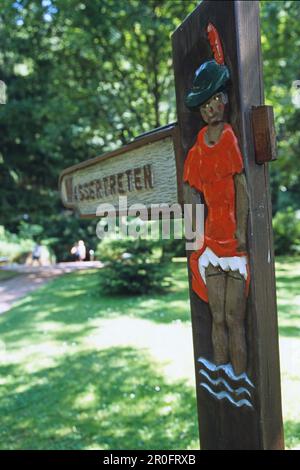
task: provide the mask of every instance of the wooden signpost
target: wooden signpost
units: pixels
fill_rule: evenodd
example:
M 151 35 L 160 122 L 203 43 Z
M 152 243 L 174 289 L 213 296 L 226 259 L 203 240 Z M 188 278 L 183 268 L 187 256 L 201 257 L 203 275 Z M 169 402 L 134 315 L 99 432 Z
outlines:
M 178 126 L 171 125 L 142 137 L 117 151 L 66 169 L 60 177 L 60 189 L 64 205 L 78 211 L 82 217 L 95 217 L 98 204 L 106 201 L 117 208 L 118 197 L 127 195 L 129 204 L 143 202 L 147 208 L 156 203 L 204 203 L 206 207 L 206 220 L 203 246 L 188 255 L 188 260 L 198 414 L 201 449 L 283 449 L 283 441 L 275 281 L 269 180 L 267 162 L 275 159 L 275 140 L 272 109 L 263 106 L 263 86 L 260 45 L 259 14 L 258 2 L 226 1 L 203 1 L 173 34 L 173 57 L 176 91 Z
M 257 165 L 255 158 L 255 150 L 251 117 L 253 107 L 263 105 L 263 83 L 261 57 L 258 2 L 230 1 L 205 1 L 178 27 L 173 36 L 173 57 L 176 87 L 177 111 L 181 145 L 181 157 L 183 161 L 194 143 L 198 132 L 203 125 L 199 114 L 189 110 L 185 102 L 186 96 L 192 85 L 195 72 L 201 64 L 213 57 L 207 34 L 207 26 L 212 23 L 220 35 L 224 54 L 224 61 L 230 71 L 230 81 L 228 89 L 229 109 L 229 121 L 237 137 L 243 158 L 249 196 L 249 212 L 247 236 L 247 247 L 250 269 L 250 284 L 245 321 L 247 356 L 246 374 L 237 381 L 235 376 L 230 377 L 227 370 L 214 365 L 214 354 L 212 340 L 212 314 L 209 304 L 201 299 L 192 289 L 190 294 L 193 330 L 198 408 L 201 449 L 283 449 L 283 441 L 276 300 L 269 179 L 267 164 Z M 191 191 L 186 191 L 185 203 L 192 200 Z M 269 155 L 265 146 L 265 161 L 273 159 L 273 155 Z M 272 139 L 272 128 L 268 137 Z M 269 131 L 265 125 L 264 132 Z
M 127 196 L 128 206 L 137 202 L 142 203 L 149 209 L 151 205 L 163 203 L 170 205 L 177 203 L 182 204 L 182 167 L 178 152 L 178 128 L 174 123 L 141 136 L 122 148 L 73 166 L 63 171 L 60 177 L 59 184 L 62 200 L 65 206 L 78 212 L 81 217 L 96 217 L 96 212 L 100 203 L 112 204 L 118 214 L 118 201 L 120 196 Z

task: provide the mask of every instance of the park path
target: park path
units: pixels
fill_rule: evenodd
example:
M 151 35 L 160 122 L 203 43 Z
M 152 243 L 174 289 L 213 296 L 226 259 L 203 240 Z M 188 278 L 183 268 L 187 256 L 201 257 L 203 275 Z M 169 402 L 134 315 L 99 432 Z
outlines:
M 102 267 L 102 263 L 98 261 L 94 261 L 92 262 L 72 262 L 60 263 L 49 266 L 35 267 L 23 265 L 2 267 L 1 270 L 11 270 L 16 272 L 19 274 L 11 279 L 5 280 L 0 282 L 0 315 L 10 309 L 16 301 L 33 291 L 57 276 L 79 270 L 97 268 Z

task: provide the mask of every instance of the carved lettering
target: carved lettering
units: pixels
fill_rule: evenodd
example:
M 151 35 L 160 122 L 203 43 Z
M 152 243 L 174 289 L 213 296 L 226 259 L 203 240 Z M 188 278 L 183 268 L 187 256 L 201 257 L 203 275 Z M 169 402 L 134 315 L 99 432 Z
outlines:
M 90 197 L 89 190 L 89 183 L 85 183 L 83 186 L 84 194 L 85 194 L 85 198 L 87 201 Z
M 90 198 L 94 200 L 96 198 L 95 189 L 95 180 L 92 180 L 90 183 Z
M 140 190 L 142 189 L 141 180 L 141 168 L 135 168 L 134 171 L 134 181 L 136 190 Z
M 81 184 L 78 185 L 79 193 L 79 197 L 80 201 L 83 201 L 84 199 L 84 193 L 83 188 Z
M 116 194 L 116 179 L 115 175 L 111 175 L 113 176 L 110 176 L 110 191 L 111 195 Z
M 129 192 L 132 191 L 131 178 L 131 176 L 132 170 L 130 169 L 125 172 L 127 176 L 127 180 L 128 190 Z
M 152 168 L 151 164 L 148 164 L 141 167 L 137 167 L 133 169 L 129 169 L 124 172 L 110 175 L 75 185 L 73 191 L 75 201 L 85 201 L 98 200 L 103 198 L 120 194 L 125 194 L 134 191 L 148 190 L 154 188 Z M 68 200 L 70 201 L 71 181 L 67 179 L 66 186 L 68 183 L 68 188 L 66 187 Z
M 97 179 L 96 182 L 96 198 L 99 199 L 103 197 L 102 190 L 102 184 L 100 179 Z
M 125 192 L 123 185 L 123 181 L 122 181 L 124 173 L 120 173 L 117 175 L 118 189 L 119 194 L 124 194 Z
M 104 177 L 103 179 L 104 185 L 104 190 L 105 196 L 108 196 L 109 195 L 108 190 L 108 177 Z
M 144 166 L 144 184 L 146 189 L 149 188 L 153 188 L 153 180 L 152 169 L 150 164 L 148 164 Z

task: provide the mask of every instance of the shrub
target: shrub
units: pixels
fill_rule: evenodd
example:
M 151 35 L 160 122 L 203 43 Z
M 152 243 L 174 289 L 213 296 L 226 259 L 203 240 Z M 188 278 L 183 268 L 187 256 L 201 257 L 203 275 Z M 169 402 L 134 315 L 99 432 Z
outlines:
M 25 263 L 31 255 L 32 250 L 35 244 L 33 237 L 33 233 L 38 234 L 42 232 L 37 225 L 32 225 L 32 232 L 30 232 L 25 225 L 21 225 L 21 229 L 19 234 L 14 234 L 9 232 L 2 226 L 0 226 L 0 258 L 6 259 L 9 262 Z M 48 260 L 55 263 L 55 259 L 53 252 L 49 246 L 48 240 L 41 240 L 42 246 L 43 258 Z
M 161 250 L 156 242 L 140 239 L 104 239 L 97 249 L 97 258 L 105 262 L 105 266 L 100 272 L 100 283 L 101 291 L 108 294 L 118 294 L 125 295 L 144 294 L 155 291 L 162 291 L 166 289 L 170 286 L 170 282 L 168 278 L 168 264 L 161 259 Z
M 289 255 L 297 253 L 300 253 L 300 220 L 298 214 L 292 208 L 288 208 L 284 211 L 277 212 L 273 220 L 274 242 L 275 254 L 280 255 Z
M 17 261 L 20 256 L 27 253 L 30 253 L 34 245 L 34 241 L 27 239 L 23 239 L 19 238 L 17 234 L 12 234 L 5 230 L 3 226 L 0 226 L 0 257 L 6 258 L 9 262 Z

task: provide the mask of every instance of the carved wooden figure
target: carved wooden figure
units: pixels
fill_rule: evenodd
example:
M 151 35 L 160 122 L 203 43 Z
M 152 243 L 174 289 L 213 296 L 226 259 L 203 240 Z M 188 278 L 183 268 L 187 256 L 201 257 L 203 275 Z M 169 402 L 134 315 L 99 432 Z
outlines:
M 188 153 L 184 169 L 184 181 L 203 194 L 208 210 L 205 225 L 204 245 L 191 255 L 190 262 L 193 289 L 204 301 L 208 301 L 212 317 L 212 338 L 214 354 L 214 361 L 216 365 L 231 363 L 237 376 L 246 371 L 247 357 L 244 321 L 246 309 L 246 300 L 250 279 L 246 248 L 246 241 L 248 206 L 247 186 L 243 170 L 243 161 L 236 137 L 231 127 L 224 119 L 227 102 L 226 86 L 230 78 L 228 68 L 224 64 L 222 46 L 217 32 L 213 25 L 209 24 L 207 29 L 208 35 L 214 54 L 214 59 L 203 63 L 196 71 L 193 85 L 186 98 L 186 104 L 190 109 L 199 110 L 203 120 L 207 125 L 200 130 L 195 143 Z
M 283 445 L 274 265 L 271 219 L 270 192 L 267 161 L 272 161 L 273 133 L 269 126 L 271 119 L 260 119 L 261 125 L 253 127 L 251 118 L 253 109 L 264 105 L 258 2 L 204 0 L 182 23 L 173 34 L 173 55 L 180 148 L 179 155 L 184 164 L 184 202 L 193 205 L 202 202 L 206 203 L 205 217 L 204 246 L 199 244 L 194 252 L 187 251 L 189 269 L 191 314 L 194 350 L 199 429 L 202 449 L 281 449 Z

